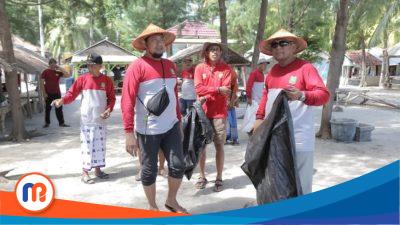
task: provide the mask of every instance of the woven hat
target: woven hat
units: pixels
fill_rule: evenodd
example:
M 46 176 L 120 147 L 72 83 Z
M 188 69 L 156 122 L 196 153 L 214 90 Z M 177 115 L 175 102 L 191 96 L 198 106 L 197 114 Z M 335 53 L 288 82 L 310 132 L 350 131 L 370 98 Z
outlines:
M 272 52 L 271 43 L 276 40 L 285 39 L 289 40 L 294 42 L 297 47 L 295 53 L 298 53 L 302 51 L 307 48 L 307 42 L 302 38 L 295 35 L 284 29 L 280 29 L 280 30 L 273 34 L 267 39 L 262 41 L 261 42 L 259 46 L 259 50 L 263 53 L 267 55 L 272 55 Z
M 173 33 L 167 31 L 153 24 L 149 24 L 143 32 L 137 37 L 132 41 L 132 46 L 136 49 L 140 51 L 142 51 L 146 50 L 146 46 L 145 41 L 146 38 L 156 34 L 160 34 L 163 35 L 165 44 L 167 46 L 171 44 L 172 44 L 176 37 Z

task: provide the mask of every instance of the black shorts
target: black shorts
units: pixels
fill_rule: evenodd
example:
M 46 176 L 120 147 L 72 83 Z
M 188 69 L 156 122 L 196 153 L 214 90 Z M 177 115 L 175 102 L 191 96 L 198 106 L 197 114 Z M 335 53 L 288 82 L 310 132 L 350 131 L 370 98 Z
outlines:
M 182 140 L 182 135 L 179 126 L 179 121 L 170 130 L 165 133 L 161 134 L 153 135 L 144 135 L 137 132 L 137 137 L 142 156 L 142 162 L 141 160 L 142 170 L 141 175 L 142 185 L 147 186 L 152 185 L 156 180 L 158 169 L 158 152 L 160 148 L 163 152 L 165 157 L 168 163 L 168 175 L 174 178 L 181 179 L 183 178 L 185 167 L 183 155 Z

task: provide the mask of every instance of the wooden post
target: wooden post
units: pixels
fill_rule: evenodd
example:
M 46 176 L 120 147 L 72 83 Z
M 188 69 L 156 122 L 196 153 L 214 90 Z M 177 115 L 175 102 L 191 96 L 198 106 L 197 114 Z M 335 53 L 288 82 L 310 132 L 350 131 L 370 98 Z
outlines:
M 26 96 L 27 102 L 27 113 L 29 118 L 31 119 L 32 117 L 32 111 L 30 101 L 30 96 L 28 84 L 28 78 L 26 72 L 24 72 L 24 77 L 27 94 Z M 22 90 L 22 87 L 21 88 Z

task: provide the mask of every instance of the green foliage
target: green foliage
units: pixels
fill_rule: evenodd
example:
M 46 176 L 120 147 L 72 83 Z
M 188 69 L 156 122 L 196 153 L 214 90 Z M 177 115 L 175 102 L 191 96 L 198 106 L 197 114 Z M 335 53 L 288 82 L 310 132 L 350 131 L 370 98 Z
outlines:
M 43 13 L 43 23 L 45 27 L 45 39 L 47 48 L 56 56 L 66 52 L 72 52 L 86 47 L 106 37 L 110 40 L 132 51 L 131 42 L 149 23 L 153 23 L 166 29 L 187 19 L 207 22 L 211 24 L 218 20 L 219 15 L 218 0 L 107 0 L 60 0 L 48 2 L 43 0 L 46 4 L 42 5 Z M 285 28 L 306 39 L 309 47 L 300 56 L 313 61 L 318 59 L 317 54 L 322 51 L 330 51 L 335 23 L 335 18 L 338 4 L 338 0 L 269 0 L 264 39 L 281 28 Z M 383 45 L 383 31 L 388 32 L 390 41 L 392 44 L 400 40 L 400 4 L 398 0 L 351 0 L 350 19 L 348 33 L 348 48 L 359 49 L 361 36 L 370 45 Z M 248 0 L 226 0 L 227 12 L 228 38 L 237 41 L 231 46 L 242 54 L 253 47 L 258 25 L 260 5 L 260 1 Z M 35 44 L 39 44 L 39 28 L 37 6 L 30 6 L 7 1 L 6 7 L 12 28 L 12 32 Z M 28 3 L 36 3 L 38 0 L 29 0 Z M 217 29 L 214 25 L 209 25 Z

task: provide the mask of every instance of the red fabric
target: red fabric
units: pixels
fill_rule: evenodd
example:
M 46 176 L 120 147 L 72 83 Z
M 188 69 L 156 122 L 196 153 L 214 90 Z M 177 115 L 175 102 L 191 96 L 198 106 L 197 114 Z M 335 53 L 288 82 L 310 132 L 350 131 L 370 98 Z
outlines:
M 113 110 L 116 100 L 113 83 L 111 79 L 105 75 L 101 75 L 96 77 L 89 73 L 79 76 L 67 92 L 63 98 L 64 104 L 68 104 L 75 100 L 80 93 L 85 90 L 102 90 L 106 91 L 107 99 L 107 109 Z
M 224 86 L 231 89 L 231 78 L 233 70 L 230 66 L 220 60 L 213 68 L 209 63 L 205 62 L 198 65 L 195 70 L 195 75 L 194 80 L 196 92 L 199 97 L 205 96 L 207 100 L 203 105 L 203 109 L 205 112 L 208 118 L 227 118 L 227 97 L 223 95 L 218 92 L 218 88 Z
M 194 66 L 190 68 L 182 71 L 181 75 L 182 77 L 182 79 L 194 79 L 195 66 Z
M 125 78 L 124 78 L 121 101 L 121 106 L 124 128 L 126 133 L 132 133 L 134 129 L 134 116 L 135 114 L 134 110 L 136 102 L 137 94 L 139 89 L 140 83 L 154 79 L 159 79 L 163 77 L 162 68 L 161 62 L 146 56 L 143 56 L 130 64 L 126 72 Z M 165 78 L 177 78 L 176 73 L 177 69 L 175 64 L 171 60 L 162 59 L 163 61 L 165 76 Z M 175 86 L 176 108 L 176 115 L 179 121 L 181 120 L 181 116 L 178 97 L 177 86 Z
M 44 79 L 45 83 L 44 85 L 46 93 L 49 94 L 59 94 L 61 93 L 59 85 L 60 76 L 61 78 L 63 75 L 63 73 L 55 70 L 49 69 L 47 69 L 43 71 L 41 75 L 41 79 Z
M 254 83 L 255 82 L 264 82 L 264 76 L 262 72 L 258 69 L 254 69 L 249 75 L 249 77 L 246 84 L 246 94 L 247 98 L 252 99 L 252 91 Z
M 317 106 L 325 104 L 329 99 L 330 94 L 314 66 L 310 63 L 304 60 L 297 59 L 285 67 L 281 67 L 278 63 L 273 67 L 268 74 L 265 80 L 265 87 L 263 91 L 263 94 L 256 116 L 257 119 L 264 119 L 265 115 L 265 108 L 267 100 L 268 89 L 286 89 L 290 88 L 289 79 L 293 76 L 297 77 L 296 84 L 295 82 L 294 87 L 305 93 L 306 99 L 304 103 L 311 106 Z

